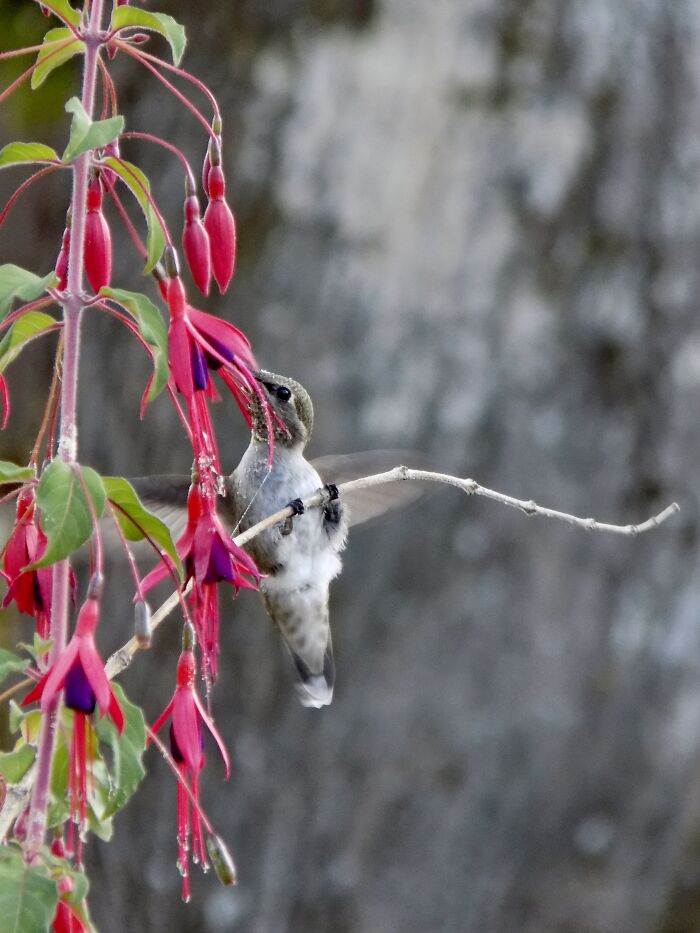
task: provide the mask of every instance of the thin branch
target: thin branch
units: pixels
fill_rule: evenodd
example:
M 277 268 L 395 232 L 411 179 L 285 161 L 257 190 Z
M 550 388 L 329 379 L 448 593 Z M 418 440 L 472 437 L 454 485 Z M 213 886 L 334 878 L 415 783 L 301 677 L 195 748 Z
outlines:
M 593 518 L 584 518 L 538 505 L 534 500 L 521 500 L 483 486 L 471 478 L 460 478 L 452 475 L 398 466 L 386 472 L 356 479 L 339 485 L 338 490 L 342 498 L 343 493 L 403 481 L 422 481 L 452 486 L 461 490 L 468 495 L 482 496 L 519 510 L 529 517 L 537 516 L 559 520 L 583 530 L 605 532 L 632 537 L 658 527 L 679 510 L 678 504 L 674 502 L 659 513 L 638 524 L 621 525 L 601 522 Z M 284 521 L 297 513 L 289 505 L 232 538 L 235 544 L 243 546 L 265 530 Z M 140 648 L 138 640 L 134 637 L 109 658 L 106 667 L 107 676 L 112 679 L 128 667 L 133 657 Z M 165 601 L 153 615 L 151 621 L 151 631 L 155 630 L 180 602 L 181 593 L 175 592 Z M 325 487 L 302 499 L 305 510 L 321 507 L 331 500 L 331 495 Z M 191 580 L 183 594 L 188 593 L 191 587 Z

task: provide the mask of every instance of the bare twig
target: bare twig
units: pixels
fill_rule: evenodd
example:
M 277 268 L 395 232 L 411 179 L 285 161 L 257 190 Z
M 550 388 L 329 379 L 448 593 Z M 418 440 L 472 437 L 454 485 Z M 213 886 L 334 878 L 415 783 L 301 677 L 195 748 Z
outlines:
M 658 514 L 638 524 L 619 525 L 601 522 L 592 518 L 582 518 L 571 514 L 541 506 L 532 500 L 521 500 L 483 486 L 471 478 L 461 478 L 446 474 L 398 466 L 389 471 L 349 481 L 338 486 L 341 496 L 345 492 L 404 481 L 422 481 L 453 486 L 470 495 L 482 496 L 519 510 L 530 517 L 537 516 L 559 520 L 584 530 L 606 532 L 631 537 L 658 527 L 680 509 L 675 501 Z M 243 546 L 265 530 L 284 521 L 295 514 L 295 510 L 287 506 L 234 537 L 234 543 Z M 112 679 L 128 667 L 140 647 L 135 636 L 110 657 L 106 666 L 107 676 Z M 152 616 L 151 631 L 155 630 L 161 623 L 177 606 L 181 597 L 176 591 L 167 599 Z M 330 501 L 330 494 L 325 487 L 302 499 L 305 510 L 319 507 Z M 185 592 L 189 592 L 190 583 Z

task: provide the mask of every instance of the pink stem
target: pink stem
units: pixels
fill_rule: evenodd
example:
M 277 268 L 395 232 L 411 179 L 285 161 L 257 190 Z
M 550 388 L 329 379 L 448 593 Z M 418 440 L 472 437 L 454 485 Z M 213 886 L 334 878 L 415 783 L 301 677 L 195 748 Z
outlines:
M 72 226 L 66 292 L 63 303 L 64 313 L 64 349 L 60 431 L 57 455 L 67 464 L 75 461 L 77 454 L 77 398 L 80 328 L 82 310 L 83 256 L 85 232 L 86 201 L 90 152 L 77 156 L 73 164 Z M 37 769 L 27 826 L 26 842 L 30 850 L 42 846 L 45 836 L 58 707 L 61 698 L 57 695 L 42 718 L 37 757 Z M 53 665 L 64 650 L 67 642 L 70 564 L 68 558 L 56 563 L 53 569 L 52 604 L 50 635 L 52 642 L 48 664 Z M 83 36 L 86 44 L 83 75 L 82 104 L 89 117 L 93 115 L 97 67 L 100 48 L 100 29 L 103 11 L 103 0 L 92 0 L 89 24 Z
M 213 110 L 215 116 L 220 117 L 220 113 L 218 104 L 214 95 L 208 87 L 194 75 L 151 54 L 140 49 L 138 54 L 142 57 L 179 76 L 195 85 L 207 98 Z
M 179 159 L 185 170 L 192 184 L 192 188 L 197 186 L 190 166 L 186 158 L 180 149 L 163 139 L 154 135 L 147 133 L 133 131 L 120 134 L 120 139 L 141 139 L 152 142 L 161 146 L 172 152 Z
M 3 210 L 0 214 L 0 227 L 4 222 L 7 215 L 17 200 L 32 183 L 47 174 L 52 173 L 58 170 L 60 166 L 51 164 L 35 172 L 19 186 L 8 200 Z
M 38 64 L 38 59 L 34 63 L 4 90 L 0 95 L 0 103 L 7 97 L 28 78 L 29 78 L 36 68 Z M 62 42 L 41 61 L 43 62 L 51 58 L 75 41 L 72 37 Z
M 198 109 L 169 81 L 145 58 L 144 53 L 138 52 L 126 43 L 117 40 L 115 44 L 125 52 L 138 60 L 141 64 L 155 75 L 174 95 L 180 102 L 190 110 L 203 126 L 210 137 L 216 141 L 217 137 L 209 124 Z

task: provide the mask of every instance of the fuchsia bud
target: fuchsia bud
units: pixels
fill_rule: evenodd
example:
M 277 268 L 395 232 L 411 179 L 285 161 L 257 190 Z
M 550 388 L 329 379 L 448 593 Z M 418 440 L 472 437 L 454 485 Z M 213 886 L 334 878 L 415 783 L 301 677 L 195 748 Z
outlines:
M 209 202 L 203 222 L 210 241 L 212 272 L 222 294 L 226 291 L 234 272 L 236 248 L 236 234 L 234 217 L 225 199 L 225 179 L 221 165 L 212 165 L 208 174 Z
M 197 195 L 192 192 L 186 197 L 184 207 L 185 222 L 183 232 L 182 242 L 185 255 L 195 283 L 199 289 L 205 296 L 209 294 L 211 273 L 211 256 L 209 236 L 200 218 L 200 210 Z M 188 192 L 191 190 L 188 184 Z
M 67 286 L 67 279 L 68 263 L 70 244 L 70 228 L 68 225 L 64 230 L 61 247 L 55 268 L 55 272 L 59 280 L 57 286 L 59 291 L 65 290 Z
M 85 271 L 89 282 L 95 292 L 108 285 L 111 278 L 112 257 L 111 234 L 102 210 L 102 186 L 99 176 L 90 183 L 87 196 L 87 210 L 85 222 L 85 234 L 84 255 Z

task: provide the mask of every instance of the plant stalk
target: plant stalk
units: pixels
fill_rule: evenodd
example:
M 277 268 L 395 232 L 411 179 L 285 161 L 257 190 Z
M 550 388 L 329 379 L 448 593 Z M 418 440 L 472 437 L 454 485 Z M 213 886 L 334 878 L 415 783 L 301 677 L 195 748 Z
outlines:
M 77 459 L 77 400 L 80 329 L 83 306 L 82 302 L 86 202 L 90 153 L 83 153 L 73 162 L 73 189 L 71 203 L 72 226 L 68 265 L 66 297 L 63 305 L 64 345 L 60 427 L 57 455 L 67 464 Z M 45 836 L 57 716 L 60 697 L 56 698 L 42 718 L 37 757 L 37 770 L 31 801 L 26 840 L 30 850 L 42 846 Z M 66 559 L 54 565 L 50 633 L 52 643 L 48 663 L 52 665 L 66 647 L 68 622 L 70 562 Z M 92 0 L 89 23 L 84 38 L 86 43 L 81 101 L 88 115 L 92 118 L 100 47 L 99 36 L 104 0 Z

